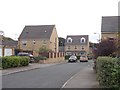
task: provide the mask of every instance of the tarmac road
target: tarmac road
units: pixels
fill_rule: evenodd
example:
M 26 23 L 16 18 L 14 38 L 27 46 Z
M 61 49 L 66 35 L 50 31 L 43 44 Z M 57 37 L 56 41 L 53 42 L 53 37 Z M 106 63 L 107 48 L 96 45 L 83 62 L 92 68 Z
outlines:
M 31 70 L 29 71 L 21 72 L 12 74 L 3 76 L 2 79 L 2 88 L 61 88 L 64 83 L 68 80 L 74 75 L 79 72 L 79 71 L 84 69 L 84 68 L 89 66 L 92 65 L 93 62 L 91 61 L 87 62 L 83 62 L 71 63 L 67 63 L 55 65 L 51 66 L 38 69 Z

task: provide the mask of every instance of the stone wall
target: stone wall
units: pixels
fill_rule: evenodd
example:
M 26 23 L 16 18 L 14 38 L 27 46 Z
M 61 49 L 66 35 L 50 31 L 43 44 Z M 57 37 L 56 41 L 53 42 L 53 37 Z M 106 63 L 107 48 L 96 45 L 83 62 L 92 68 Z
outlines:
M 65 60 L 64 55 L 66 55 L 62 52 L 58 52 L 60 53 L 49 53 L 49 56 L 47 60 L 40 60 L 39 63 L 45 64 L 52 63 L 63 62 Z

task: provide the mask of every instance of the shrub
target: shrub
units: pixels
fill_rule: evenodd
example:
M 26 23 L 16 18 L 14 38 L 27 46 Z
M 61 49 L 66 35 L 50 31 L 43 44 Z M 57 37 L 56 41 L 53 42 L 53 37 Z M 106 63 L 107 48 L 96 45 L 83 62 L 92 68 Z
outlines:
M 14 56 L 5 56 L 7 57 L 2 57 L 2 67 L 3 69 L 15 67 L 25 66 L 29 65 L 29 58 L 28 57 L 24 57 Z
M 100 86 L 106 87 L 115 88 L 120 86 L 120 60 L 118 58 L 106 57 L 98 57 L 97 60 L 96 64 L 97 66 L 96 65 L 97 71 L 97 78 L 99 82 Z
M 40 60 L 47 60 L 47 57 L 41 56 L 36 56 L 35 58 L 34 56 L 35 62 L 38 62 Z
M 65 60 L 68 60 L 70 56 L 68 55 L 66 55 L 65 58 Z
M 117 46 L 115 41 L 113 40 L 105 39 L 107 40 L 102 40 L 97 46 L 97 48 L 94 48 L 93 52 L 94 54 L 95 59 L 99 56 L 116 56 L 115 52 L 117 51 Z

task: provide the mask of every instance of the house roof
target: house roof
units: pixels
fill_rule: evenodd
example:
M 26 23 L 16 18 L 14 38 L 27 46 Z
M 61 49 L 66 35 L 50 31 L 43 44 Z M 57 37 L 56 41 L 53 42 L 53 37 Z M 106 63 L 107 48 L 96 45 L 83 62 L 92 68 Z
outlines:
M 120 17 L 118 16 L 103 16 L 102 19 L 101 32 L 118 32 L 118 25 L 120 28 Z
M 17 41 L 0 41 L 0 45 L 9 46 L 11 46 L 16 47 L 18 43 Z
M 0 45 L 11 46 L 16 47 L 18 43 L 18 42 L 14 40 L 11 38 L 3 36 L 0 36 L 1 37 L 0 44 Z
M 38 39 L 42 38 L 49 39 L 51 36 L 53 29 L 55 26 L 56 25 L 34 25 L 30 26 L 25 26 L 20 36 L 19 35 L 19 39 Z
M 3 44 L 7 46 L 15 46 L 16 47 L 18 43 L 17 41 L 3 41 Z
M 66 45 L 86 45 L 88 43 L 89 37 L 88 35 L 69 35 L 66 37 L 65 44 Z M 81 43 L 80 41 L 82 37 L 84 37 L 86 41 L 85 43 Z M 67 43 L 67 39 L 70 38 L 72 39 L 72 43 Z

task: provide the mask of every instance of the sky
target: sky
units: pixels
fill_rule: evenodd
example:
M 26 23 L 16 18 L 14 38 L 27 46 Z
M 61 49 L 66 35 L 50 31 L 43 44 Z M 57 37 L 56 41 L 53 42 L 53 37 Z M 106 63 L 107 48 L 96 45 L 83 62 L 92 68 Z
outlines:
M 118 14 L 118 4 L 119 0 L 0 0 L 0 31 L 4 31 L 4 35 L 7 37 L 10 37 L 16 40 L 18 40 L 17 39 L 25 26 L 26 25 L 56 25 L 57 32 L 59 37 L 67 38 L 65 37 L 68 35 L 89 35 L 89 40 L 92 42 L 97 42 L 97 39 L 99 39 L 99 35 L 101 34 L 101 22 L 102 16 L 117 16 Z M 98 34 L 93 34 L 96 33 Z

